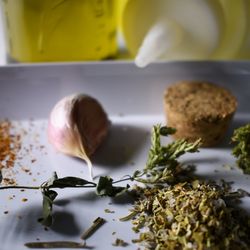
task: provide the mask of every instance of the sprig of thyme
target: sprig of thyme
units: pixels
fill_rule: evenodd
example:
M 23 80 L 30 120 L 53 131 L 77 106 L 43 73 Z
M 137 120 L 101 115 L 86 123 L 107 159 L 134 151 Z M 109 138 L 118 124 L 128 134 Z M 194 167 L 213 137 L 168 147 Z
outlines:
M 56 198 L 58 194 L 54 189 L 75 188 L 95 188 L 95 191 L 98 196 L 106 196 L 113 197 L 118 195 L 126 191 L 129 187 L 128 185 L 125 187 L 115 186 L 112 178 L 108 176 L 100 176 L 98 183 L 91 182 L 81 178 L 69 176 L 69 177 L 58 178 L 57 174 L 58 173 L 54 172 L 51 178 L 50 178 L 39 186 L 0 186 L 0 190 L 3 189 L 36 189 L 34 190 L 40 189 L 42 194 L 43 199 L 42 203 L 43 209 L 42 219 L 37 220 L 45 226 L 51 226 L 53 222 L 53 205 Z
M 233 148 L 232 154 L 237 158 L 237 161 L 238 167 L 242 169 L 245 174 L 250 174 L 250 124 L 245 125 L 235 130 L 231 141 L 237 145 Z
M 153 184 L 166 183 L 171 183 L 177 180 L 179 176 L 188 169 L 183 168 L 182 164 L 178 161 L 179 157 L 187 153 L 191 153 L 198 152 L 202 140 L 198 140 L 193 143 L 189 143 L 184 139 L 180 139 L 172 142 L 166 145 L 162 145 L 161 141 L 161 137 L 166 137 L 177 132 L 174 128 L 163 126 L 158 124 L 153 127 L 152 132 L 151 143 L 151 147 L 149 151 L 148 158 L 145 168 L 141 171 L 137 170 L 134 174 L 134 179 L 140 182 Z

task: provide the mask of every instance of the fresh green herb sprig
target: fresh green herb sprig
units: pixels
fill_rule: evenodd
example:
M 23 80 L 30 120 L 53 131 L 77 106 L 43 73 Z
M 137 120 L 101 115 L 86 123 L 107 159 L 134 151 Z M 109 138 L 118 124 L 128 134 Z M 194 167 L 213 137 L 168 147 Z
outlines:
M 113 186 L 113 179 L 108 176 L 101 176 L 97 184 L 96 183 L 87 181 L 87 180 L 76 177 L 70 177 L 58 178 L 55 172 L 52 177 L 46 182 L 41 185 L 41 189 L 43 197 L 43 216 L 40 221 L 43 225 L 47 226 L 51 226 L 53 221 L 52 218 L 52 210 L 54 201 L 57 196 L 57 192 L 51 189 L 54 188 L 95 188 L 97 196 L 105 196 L 114 197 L 126 191 L 129 187 L 128 185 L 125 187 Z
M 40 186 L 0 186 L 0 190 L 3 189 L 40 189 L 43 197 L 43 203 L 42 201 L 43 209 L 43 216 L 39 221 L 45 226 L 51 226 L 53 222 L 53 217 L 52 217 L 54 201 L 58 194 L 54 189 L 75 188 L 95 188 L 97 196 L 106 196 L 113 197 L 118 195 L 125 191 L 129 188 L 129 184 L 125 187 L 114 186 L 113 179 L 108 176 L 104 176 L 100 177 L 98 183 L 91 182 L 77 177 L 70 177 L 72 176 L 62 178 L 58 178 L 57 174 L 58 173 L 54 172 L 51 178 L 50 178 Z M 115 182 L 117 183 L 123 181 L 123 180 Z
M 250 174 L 250 124 L 245 125 L 235 130 L 231 141 L 237 145 L 233 148 L 232 154 L 237 158 L 237 161 L 238 167 L 242 169 L 245 174 Z
M 160 124 L 153 126 L 152 132 L 151 143 L 151 147 L 149 151 L 148 158 L 145 168 L 141 171 L 136 171 L 133 176 L 135 180 L 144 183 L 152 184 L 171 183 L 177 181 L 181 175 L 186 173 L 188 169 L 191 169 L 191 167 L 184 168 L 178 160 L 178 158 L 186 153 L 191 153 L 198 152 L 201 143 L 200 139 L 193 143 L 189 143 L 184 139 L 177 140 L 170 143 L 166 145 L 162 145 L 161 141 L 161 137 L 166 137 L 177 132 L 174 128 L 163 126 L 163 128 Z

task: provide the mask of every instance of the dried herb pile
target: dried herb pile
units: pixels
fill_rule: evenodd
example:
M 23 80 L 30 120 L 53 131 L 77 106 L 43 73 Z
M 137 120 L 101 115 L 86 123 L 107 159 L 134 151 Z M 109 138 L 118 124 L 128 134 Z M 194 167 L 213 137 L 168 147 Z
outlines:
M 196 181 L 179 183 L 165 188 L 156 188 L 138 189 L 138 193 L 140 194 L 140 198 L 134 206 L 133 213 L 136 214 L 132 222 L 134 226 L 133 228 L 136 232 L 140 232 L 143 227 L 144 229 L 140 234 L 138 239 L 133 241 L 141 243 L 145 246 L 145 249 L 170 249 L 168 250 L 180 249 L 249 249 L 250 243 L 250 217 L 230 205 L 230 201 L 235 198 L 235 193 L 231 193 L 227 188 L 210 183 Z
M 161 136 L 166 136 L 174 132 L 174 130 L 168 130 L 164 127 L 155 126 L 153 130 L 151 147 L 148 162 L 144 170 L 147 174 L 145 179 L 141 182 L 149 184 L 146 188 L 138 187 L 135 189 L 138 199 L 135 203 L 130 215 L 120 219 L 124 221 L 132 218 L 133 230 L 139 233 L 139 238 L 133 241 L 142 245 L 147 249 L 165 250 L 194 249 L 202 250 L 203 249 L 250 249 L 250 217 L 238 208 L 233 206 L 239 199 L 248 194 L 240 190 L 232 192 L 230 185 L 224 182 L 220 186 L 211 181 L 204 182 L 197 179 L 192 174 L 188 176 L 188 167 L 185 168 L 178 160 L 179 156 L 187 152 L 198 152 L 199 140 L 193 144 L 189 144 L 181 139 L 164 146 L 161 145 Z

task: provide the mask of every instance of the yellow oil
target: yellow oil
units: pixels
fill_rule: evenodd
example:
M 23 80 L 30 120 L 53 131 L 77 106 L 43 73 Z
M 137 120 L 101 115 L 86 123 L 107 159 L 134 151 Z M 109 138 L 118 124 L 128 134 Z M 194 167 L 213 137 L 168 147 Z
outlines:
M 102 59 L 114 56 L 117 52 L 116 31 L 117 27 L 116 4 L 116 0 L 2 0 L 4 14 L 7 39 L 8 54 L 14 60 L 21 62 L 65 61 L 94 60 Z

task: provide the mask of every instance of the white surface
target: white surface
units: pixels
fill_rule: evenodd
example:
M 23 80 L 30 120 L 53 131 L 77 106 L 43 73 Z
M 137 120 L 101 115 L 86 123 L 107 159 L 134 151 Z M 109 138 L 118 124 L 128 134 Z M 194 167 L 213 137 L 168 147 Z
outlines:
M 218 147 L 210 149 L 202 149 L 200 153 L 186 156 L 183 160 L 197 165 L 197 173 L 202 177 L 206 178 L 219 179 L 223 178 L 235 182 L 235 187 L 240 187 L 250 191 L 250 180 L 237 169 L 229 171 L 221 165 L 226 164 L 234 166 L 234 160 L 230 153 L 231 148 L 228 144 L 233 129 L 250 121 L 249 107 L 250 103 L 250 63 L 169 63 L 155 64 L 145 69 L 137 69 L 133 64 L 113 63 L 89 64 L 18 66 L 0 67 L 0 119 L 6 118 L 18 122 L 18 127 L 28 129 L 29 133 L 25 136 L 20 154 L 24 153 L 24 158 L 16 162 L 15 169 L 20 171 L 13 175 L 20 184 L 38 185 L 49 177 L 55 169 L 60 177 L 70 175 L 88 178 L 86 165 L 81 161 L 57 153 L 47 144 L 46 130 L 47 118 L 52 107 L 61 97 L 76 92 L 83 92 L 94 96 L 102 103 L 112 122 L 108 138 L 92 159 L 94 164 L 94 175 L 111 175 L 115 180 L 144 166 L 150 142 L 150 130 L 153 124 L 164 121 L 162 102 L 163 92 L 167 85 L 176 80 L 190 79 L 211 80 L 232 90 L 239 102 L 239 109 L 225 139 Z M 75 190 L 69 189 L 60 191 L 54 209 L 56 221 L 48 232 L 36 221 L 41 215 L 41 195 L 36 191 L 29 191 L 21 192 L 17 190 L 0 191 L 0 250 L 19 249 L 26 249 L 23 244 L 29 241 L 35 241 L 38 237 L 41 241 L 58 240 L 70 240 L 79 241 L 79 236 L 91 223 L 98 216 L 104 217 L 107 221 L 86 243 L 100 250 L 120 249 L 111 245 L 118 237 L 129 243 L 128 249 L 138 249 L 130 240 L 137 237 L 132 231 L 130 222 L 119 222 L 118 218 L 127 214 L 132 204 L 126 199 L 97 198 L 94 193 L 89 190 Z M 25 166 L 31 170 L 32 175 L 20 170 L 20 166 Z M 24 150 L 32 144 L 33 148 L 29 154 Z M 107 208 L 116 212 L 109 214 L 103 211 Z M 16 195 L 15 199 L 9 200 L 9 195 Z M 22 198 L 28 198 L 27 203 L 21 202 Z M 38 149 L 40 145 L 46 145 L 43 150 Z M 247 201 L 244 205 L 250 207 Z M 32 163 L 33 158 L 38 160 Z M 8 215 L 3 213 L 9 211 Z M 216 168 L 219 172 L 215 173 Z

